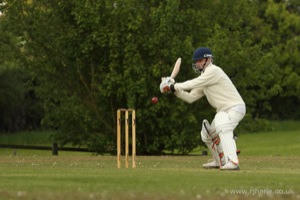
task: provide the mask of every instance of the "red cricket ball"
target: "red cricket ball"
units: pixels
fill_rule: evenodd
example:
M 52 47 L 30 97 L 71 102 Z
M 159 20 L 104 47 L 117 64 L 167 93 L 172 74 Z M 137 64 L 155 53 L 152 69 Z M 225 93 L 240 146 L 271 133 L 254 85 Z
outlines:
M 151 101 L 154 105 L 155 104 L 158 102 L 158 98 L 157 97 L 153 97 Z

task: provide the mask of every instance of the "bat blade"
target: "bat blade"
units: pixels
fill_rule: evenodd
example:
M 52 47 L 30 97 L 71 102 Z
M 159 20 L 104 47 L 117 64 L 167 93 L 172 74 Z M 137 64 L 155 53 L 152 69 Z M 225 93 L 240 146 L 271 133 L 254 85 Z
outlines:
M 178 58 L 176 62 L 170 77 L 173 78 L 175 78 L 177 75 L 180 69 L 181 62 L 181 58 Z

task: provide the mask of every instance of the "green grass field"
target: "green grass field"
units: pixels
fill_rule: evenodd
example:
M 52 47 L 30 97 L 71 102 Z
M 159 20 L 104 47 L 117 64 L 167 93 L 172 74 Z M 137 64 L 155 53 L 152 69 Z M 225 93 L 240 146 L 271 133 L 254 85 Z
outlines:
M 292 130 L 290 131 L 276 131 L 264 133 L 244 134 L 239 136 L 237 143 L 241 150 L 240 159 L 241 171 L 221 171 L 217 169 L 205 170 L 200 166 L 211 158 L 207 156 L 137 156 L 137 169 L 116 169 L 116 156 L 96 156 L 88 153 L 72 152 L 59 152 L 59 156 L 51 156 L 51 151 L 23 150 L 0 149 L 0 199 L 44 200 L 53 199 L 57 200 L 80 199 L 143 199 L 147 200 L 166 199 L 257 199 L 300 199 L 300 130 Z

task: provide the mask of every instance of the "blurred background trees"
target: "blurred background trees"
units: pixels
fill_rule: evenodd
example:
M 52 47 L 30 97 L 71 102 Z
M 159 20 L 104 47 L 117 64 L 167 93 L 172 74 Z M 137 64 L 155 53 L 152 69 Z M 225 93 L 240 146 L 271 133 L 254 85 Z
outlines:
M 137 112 L 137 148 L 140 154 L 155 154 L 163 151 L 187 153 L 199 145 L 201 124 L 204 117 L 211 121 L 215 111 L 208 104 L 205 98 L 193 104 L 184 103 L 172 95 L 161 95 L 159 89 L 160 77 L 169 75 L 177 58 L 181 57 L 183 61 L 180 72 L 175 81 L 180 82 L 197 76 L 191 68 L 191 57 L 195 49 L 200 46 L 209 46 L 214 53 L 214 62 L 225 71 L 236 85 L 247 105 L 247 115 L 244 121 L 240 124 L 239 131 L 252 131 L 264 127 L 257 121 L 291 119 L 300 120 L 299 100 L 300 96 L 300 87 L 299 66 L 300 62 L 299 47 L 300 19 L 299 15 L 300 5 L 295 1 L 256 0 L 252 1 L 226 0 L 222 1 L 168 0 L 163 1 L 117 0 L 112 1 L 106 0 L 7 0 L 1 1 L 0 30 L 0 119 L 1 131 L 12 132 L 22 130 L 48 129 L 55 130 L 54 139 L 61 144 L 84 145 L 101 153 L 115 151 L 116 109 L 121 108 L 134 108 Z M 158 95 L 159 103 L 153 106 L 150 99 Z

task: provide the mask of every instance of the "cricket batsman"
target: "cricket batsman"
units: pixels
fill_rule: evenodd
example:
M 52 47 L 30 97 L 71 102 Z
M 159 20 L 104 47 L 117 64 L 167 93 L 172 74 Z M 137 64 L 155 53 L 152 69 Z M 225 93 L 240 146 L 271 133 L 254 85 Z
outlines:
M 203 141 L 207 146 L 213 157 L 213 161 L 202 165 L 205 168 L 218 168 L 222 170 L 240 170 L 238 156 L 236 152 L 237 150 L 236 144 L 233 133 L 238 124 L 243 118 L 246 112 L 246 106 L 240 94 L 230 79 L 221 68 L 213 64 L 213 55 L 211 49 L 204 47 L 200 47 L 195 50 L 192 58 L 194 62 L 192 66 L 195 72 L 200 74 L 198 77 L 181 83 L 175 83 L 174 79 L 170 77 L 162 78 L 160 89 L 162 93 L 174 93 L 179 98 L 189 103 L 192 103 L 205 96 L 212 107 L 216 109 L 216 113 L 211 123 L 209 123 L 205 118 L 202 123 L 201 137 Z

